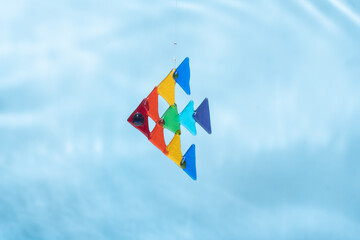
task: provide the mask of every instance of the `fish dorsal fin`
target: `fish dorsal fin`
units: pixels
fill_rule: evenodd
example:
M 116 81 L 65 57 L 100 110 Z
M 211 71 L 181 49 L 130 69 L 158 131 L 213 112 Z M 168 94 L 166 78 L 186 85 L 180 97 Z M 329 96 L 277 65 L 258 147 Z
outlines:
M 194 102 L 191 100 L 179 115 L 180 124 L 184 126 L 191 134 L 195 136 L 197 134 L 196 130 L 195 121 L 193 117 L 194 111 Z
M 182 169 L 194 180 L 196 180 L 197 179 L 196 166 L 195 146 L 196 145 L 192 144 L 183 157 L 182 161 L 185 162 L 185 168 Z
M 150 139 L 149 137 L 150 142 L 151 142 L 159 149 L 165 154 L 167 154 L 166 146 L 164 136 L 164 130 L 162 126 L 158 123 L 156 123 L 156 125 L 150 134 Z
M 175 81 L 173 77 L 173 75 L 175 71 L 175 69 L 172 69 L 172 70 L 165 78 L 157 87 L 157 92 L 167 101 L 169 105 L 173 105 L 175 102 Z
M 157 87 L 155 87 L 151 93 L 150 93 L 146 99 L 149 105 L 149 108 L 148 113 L 149 117 L 153 119 L 156 123 L 159 119 L 158 102 L 158 96 Z
M 164 121 L 164 128 L 165 128 L 173 132 L 173 133 L 177 133 L 180 129 L 179 113 L 178 115 L 178 113 L 176 104 L 172 105 L 165 111 L 165 112 L 162 117 L 162 118 Z
M 189 95 L 191 94 L 190 89 L 190 72 L 189 59 L 187 56 L 178 67 L 174 73 L 174 78 L 175 80 L 185 92 L 188 96 Z
M 211 134 L 212 131 L 211 130 L 210 115 L 208 99 L 206 97 L 201 104 L 199 106 L 195 112 L 193 116 L 195 120 L 204 130 L 210 134 Z
M 180 136 L 179 134 L 175 134 L 173 138 L 169 144 L 166 149 L 168 153 L 168 155 L 166 155 L 180 167 L 180 164 L 182 160 L 181 146 L 180 141 Z

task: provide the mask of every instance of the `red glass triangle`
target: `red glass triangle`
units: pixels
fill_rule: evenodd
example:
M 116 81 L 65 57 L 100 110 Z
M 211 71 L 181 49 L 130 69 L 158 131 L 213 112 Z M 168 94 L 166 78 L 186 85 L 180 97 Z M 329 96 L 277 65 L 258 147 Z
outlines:
M 147 110 L 149 107 L 149 105 L 145 98 L 137 108 L 130 116 L 127 121 L 133 126 L 140 131 L 148 138 L 150 137 L 150 134 L 148 124 L 148 117 Z M 136 113 L 140 113 L 143 116 L 144 120 L 143 124 L 140 126 L 136 126 L 133 122 L 133 118 Z

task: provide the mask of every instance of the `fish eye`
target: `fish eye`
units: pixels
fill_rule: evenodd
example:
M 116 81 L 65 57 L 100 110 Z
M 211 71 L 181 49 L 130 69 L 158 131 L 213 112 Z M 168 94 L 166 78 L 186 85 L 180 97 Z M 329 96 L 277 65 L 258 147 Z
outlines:
M 142 126 L 144 123 L 144 118 L 142 114 L 140 113 L 135 113 L 132 119 L 132 123 L 136 126 Z

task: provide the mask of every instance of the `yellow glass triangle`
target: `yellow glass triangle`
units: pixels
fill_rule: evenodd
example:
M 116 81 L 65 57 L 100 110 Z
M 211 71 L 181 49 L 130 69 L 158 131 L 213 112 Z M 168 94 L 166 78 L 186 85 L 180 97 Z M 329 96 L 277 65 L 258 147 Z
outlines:
M 176 134 L 175 134 L 173 138 L 167 147 L 168 155 L 166 155 L 180 167 L 180 164 L 182 160 L 181 146 L 180 143 L 180 135 Z
M 158 85 L 157 90 L 159 94 L 160 95 L 167 101 L 169 105 L 173 105 L 175 102 L 175 81 L 173 77 L 173 75 L 175 71 L 175 69 L 172 69 L 172 70 L 162 82 Z

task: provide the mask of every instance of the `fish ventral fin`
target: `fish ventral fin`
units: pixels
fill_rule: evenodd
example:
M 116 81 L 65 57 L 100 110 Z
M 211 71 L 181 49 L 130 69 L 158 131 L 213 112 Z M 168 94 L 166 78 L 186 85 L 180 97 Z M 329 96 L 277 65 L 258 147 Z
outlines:
M 191 100 L 179 115 L 180 124 L 186 128 L 191 134 L 195 136 L 198 133 L 196 132 L 195 119 L 193 118 L 194 112 L 194 102 Z
M 187 95 L 189 95 L 191 94 L 190 87 L 190 72 L 189 59 L 187 56 L 181 63 L 175 71 L 173 75 L 173 77 L 175 80 L 180 86 L 184 91 Z
M 195 145 L 193 144 L 192 144 L 183 157 L 182 162 L 184 166 L 183 170 L 194 180 L 197 180 L 196 163 L 195 149 Z
M 210 117 L 210 113 L 208 100 L 206 97 L 203 101 L 195 111 L 193 116 L 196 122 L 209 134 L 213 133 L 212 132 L 211 127 Z

